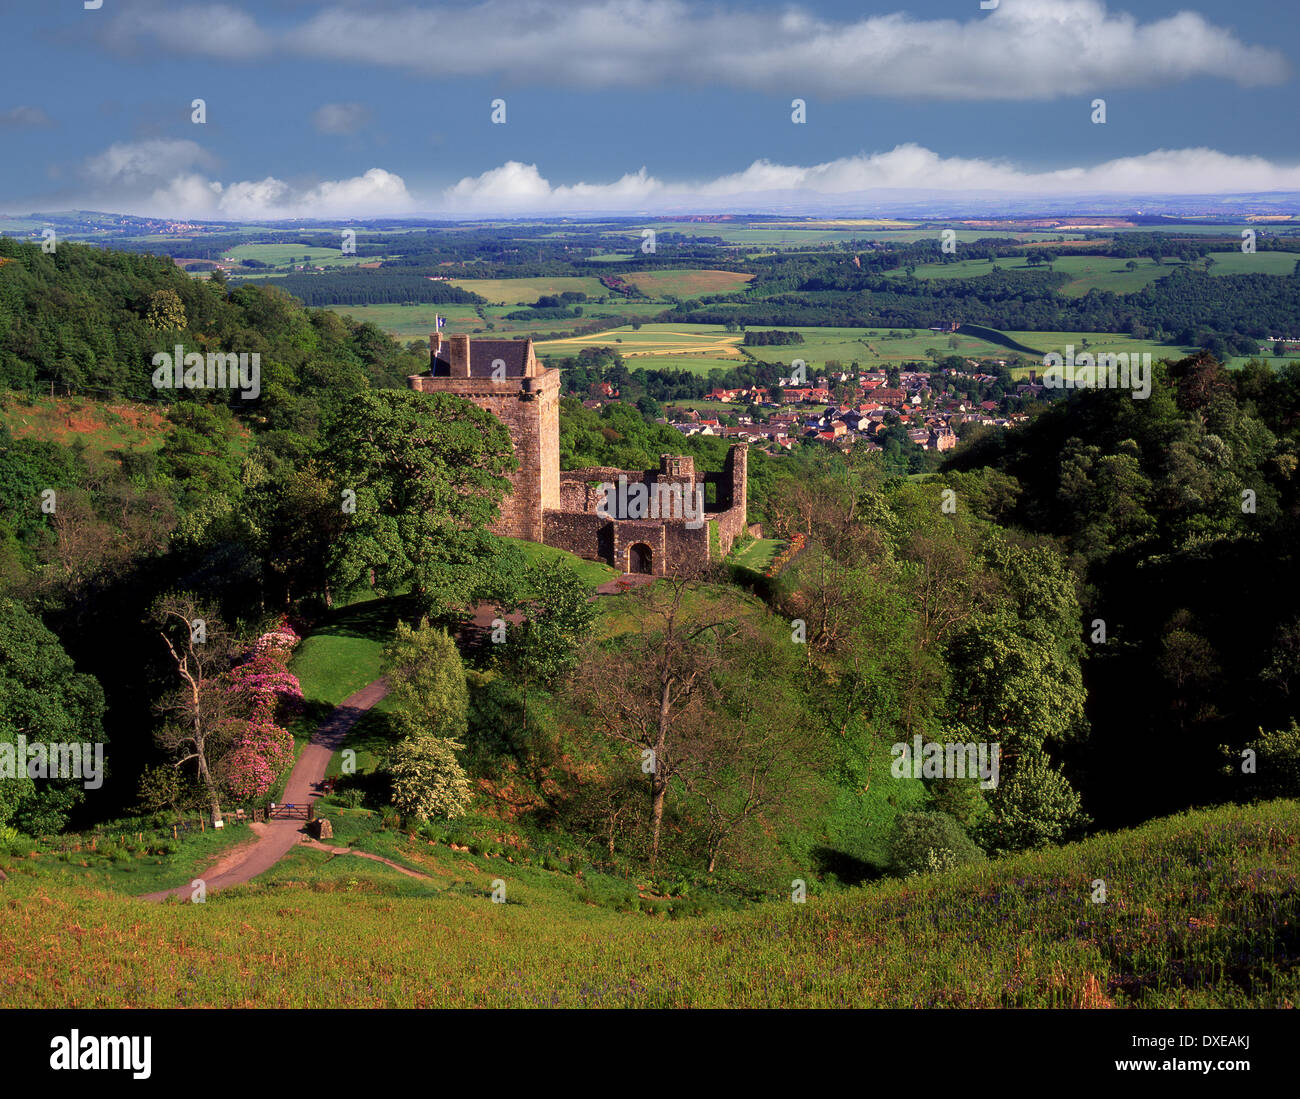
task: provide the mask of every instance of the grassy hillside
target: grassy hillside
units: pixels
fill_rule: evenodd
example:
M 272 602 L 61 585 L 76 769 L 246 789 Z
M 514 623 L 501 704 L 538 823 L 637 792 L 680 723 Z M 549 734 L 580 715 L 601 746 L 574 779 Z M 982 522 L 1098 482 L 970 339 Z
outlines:
M 690 900 L 643 901 L 632 884 L 542 868 L 538 860 L 506 845 L 498 858 L 452 848 L 428 838 L 372 833 L 379 846 L 418 878 L 369 859 L 301 849 L 258 883 L 210 897 L 205 905 L 149 905 L 116 893 L 75 865 L 49 857 L 1 860 L 10 880 L 0 886 L 0 951 L 21 961 L 0 973 L 0 1001 L 11 1007 L 110 1006 L 867 1006 L 1292 1007 L 1300 997 L 1297 803 L 1281 801 L 1183 814 L 1132 830 L 951 873 L 891 881 L 790 903 L 787 882 L 770 882 L 771 901 L 746 910 L 682 917 Z M 490 902 L 494 878 L 506 883 L 507 904 Z M 1097 879 L 1107 883 L 1105 903 L 1091 900 Z M 359 832 L 343 815 L 340 843 Z
M 34 397 L 12 392 L 2 392 L 0 396 L 0 418 L 14 437 L 54 441 L 66 445 L 76 440 L 83 441 L 89 450 L 99 452 L 120 449 L 157 451 L 167 431 L 166 406 L 156 402 L 100 401 L 84 397 Z

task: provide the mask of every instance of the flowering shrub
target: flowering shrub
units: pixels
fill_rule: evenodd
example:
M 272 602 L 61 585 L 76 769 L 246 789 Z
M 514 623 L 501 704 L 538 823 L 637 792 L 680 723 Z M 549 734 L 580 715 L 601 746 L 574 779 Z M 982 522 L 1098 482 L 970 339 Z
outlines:
M 304 701 L 300 681 L 288 669 L 289 656 L 301 638 L 286 622 L 262 635 L 251 646 L 245 660 L 227 673 L 228 689 L 245 703 L 250 716 L 246 719 L 234 719 L 233 747 L 224 765 L 225 784 L 231 793 L 240 798 L 260 797 L 271 788 L 282 771 L 293 761 L 293 735 L 276 723 L 277 715 L 298 713 Z
M 244 695 L 255 713 L 269 720 L 279 707 L 288 712 L 296 712 L 303 702 L 303 697 L 300 682 L 287 668 L 283 658 L 274 650 L 256 655 L 230 671 L 231 691 Z
M 235 745 L 227 764 L 226 785 L 235 796 L 242 798 L 260 797 L 270 789 L 281 772 L 293 760 L 294 744 L 292 736 L 287 730 L 267 721 L 244 722 L 244 728 L 236 737 Z
M 283 622 L 275 629 L 260 636 L 254 641 L 251 647 L 252 656 L 259 656 L 271 653 L 280 655 L 283 660 L 287 661 L 288 655 L 297 645 L 301 638 L 287 622 Z

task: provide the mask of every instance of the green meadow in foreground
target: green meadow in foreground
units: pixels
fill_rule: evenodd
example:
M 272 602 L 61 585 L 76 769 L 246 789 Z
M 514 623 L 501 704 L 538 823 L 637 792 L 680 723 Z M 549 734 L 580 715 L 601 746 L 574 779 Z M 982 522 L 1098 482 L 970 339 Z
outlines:
M 770 882 L 772 900 L 737 910 L 688 915 L 689 899 L 637 902 L 634 885 L 573 868 L 542 869 L 512 855 L 493 857 L 391 832 L 379 836 L 345 824 L 338 842 L 380 841 L 416 878 L 378 861 L 303 848 L 257 882 L 195 903 L 152 905 L 114 892 L 50 856 L 0 859 L 9 878 L 0 887 L 0 1007 L 187 1006 L 748 1006 L 1294 1007 L 1300 998 L 1299 804 L 1278 802 L 1186 813 L 1128 831 L 935 876 L 885 881 L 790 902 L 786 883 Z M 496 878 L 505 884 L 507 903 L 490 900 Z M 614 903 L 621 888 L 632 903 Z

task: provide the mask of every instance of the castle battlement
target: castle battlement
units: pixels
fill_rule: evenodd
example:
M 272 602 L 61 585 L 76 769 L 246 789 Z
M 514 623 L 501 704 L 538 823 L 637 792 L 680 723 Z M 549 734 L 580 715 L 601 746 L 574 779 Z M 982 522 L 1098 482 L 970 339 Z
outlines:
M 430 372 L 407 379 L 414 391 L 451 393 L 495 414 L 508 428 L 519 467 L 510 477 L 512 490 L 502 502 L 501 517 L 491 528 L 494 533 L 550 545 L 631 572 L 697 572 L 711 559 L 711 530 L 723 556 L 746 527 L 747 447 L 741 443 L 730 448 L 723 473 L 696 475 L 693 456 L 661 455 L 659 470 L 635 471 L 606 468 L 561 472 L 559 468 L 559 371 L 540 364 L 530 340 L 481 339 L 436 333 L 430 339 Z M 601 507 L 596 482 L 618 483 L 621 477 L 625 483 L 710 488 L 700 524 L 678 518 L 617 518 Z

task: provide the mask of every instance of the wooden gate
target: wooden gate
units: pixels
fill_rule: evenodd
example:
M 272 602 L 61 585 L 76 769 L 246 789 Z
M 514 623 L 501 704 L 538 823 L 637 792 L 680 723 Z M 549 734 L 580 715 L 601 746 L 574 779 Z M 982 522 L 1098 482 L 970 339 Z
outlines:
M 308 804 L 275 804 L 270 807 L 268 814 L 271 820 L 282 819 L 291 819 L 307 821 L 314 818 L 314 805 Z

